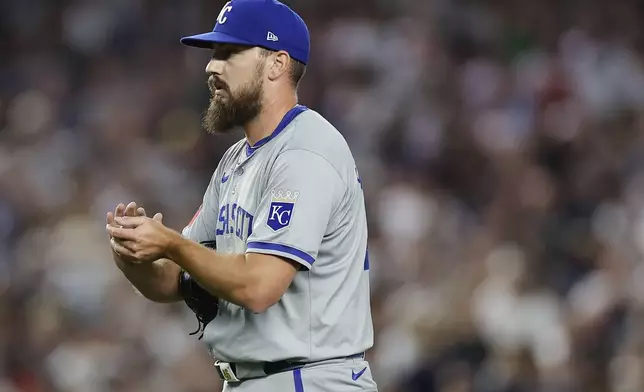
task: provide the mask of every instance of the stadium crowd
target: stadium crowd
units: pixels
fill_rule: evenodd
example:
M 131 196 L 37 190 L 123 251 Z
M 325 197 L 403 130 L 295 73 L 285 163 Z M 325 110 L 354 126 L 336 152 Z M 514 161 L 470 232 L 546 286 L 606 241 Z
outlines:
M 367 354 L 382 392 L 631 392 L 644 390 L 644 283 L 644 177 L 644 4 L 636 1 L 510 0 L 294 0 L 285 2 L 302 14 L 311 29 L 313 53 L 300 93 L 300 102 L 324 114 L 344 134 L 358 159 L 370 218 L 370 249 L 376 346 Z M 180 230 L 193 215 L 220 156 L 241 134 L 208 137 L 199 127 L 208 98 L 204 68 L 210 53 L 180 46 L 179 37 L 209 29 L 224 1 L 124 0 L 25 0 L 0 2 L 0 354 L 0 392 L 179 392 L 215 391 L 220 384 L 205 348 L 191 333 L 197 322 L 185 305 L 158 305 L 137 296 L 111 261 L 103 216 L 119 202 L 138 201 L 150 212 L 164 212 L 166 224 Z

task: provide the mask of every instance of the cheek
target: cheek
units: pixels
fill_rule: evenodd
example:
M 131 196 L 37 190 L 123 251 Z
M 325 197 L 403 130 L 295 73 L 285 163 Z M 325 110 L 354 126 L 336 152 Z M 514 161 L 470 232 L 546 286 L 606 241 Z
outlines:
M 244 82 L 243 78 L 240 78 L 239 75 L 234 75 L 236 76 L 232 76 L 230 81 L 228 85 L 228 91 L 231 95 L 236 96 L 237 96 L 244 86 Z
M 259 73 L 260 71 L 257 64 L 251 63 L 240 65 L 230 68 L 228 76 L 230 80 L 230 87 L 236 91 L 237 89 L 254 81 L 259 77 Z
M 238 89 L 240 84 L 239 75 L 237 71 L 230 70 L 227 75 L 227 79 L 226 80 L 229 93 L 230 92 L 234 92 Z

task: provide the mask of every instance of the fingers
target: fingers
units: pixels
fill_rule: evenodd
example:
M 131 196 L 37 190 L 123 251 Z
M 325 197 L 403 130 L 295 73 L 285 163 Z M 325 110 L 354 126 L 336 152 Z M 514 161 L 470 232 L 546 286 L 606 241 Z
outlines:
M 114 213 L 110 212 L 109 211 L 106 215 L 106 224 L 107 226 L 111 226 L 115 225 L 115 220 L 114 222 L 115 216 L 114 218 Z M 108 237 L 112 238 L 111 235 Z
M 127 248 L 124 243 L 123 243 L 119 241 L 117 242 L 113 237 L 110 241 L 110 245 L 113 251 L 116 252 L 119 256 L 124 257 L 132 258 L 136 256 L 134 256 L 134 252 Z
M 123 203 L 119 203 L 115 208 L 114 212 L 108 212 L 106 215 L 106 222 L 107 226 L 117 227 L 121 225 L 115 220 L 124 216 L 129 217 L 146 216 L 145 210 L 141 207 L 137 206 L 136 202 L 131 202 L 127 204 L 127 206 Z M 114 235 L 108 231 L 111 238 Z
M 138 206 L 136 202 L 130 202 L 126 207 L 125 204 L 121 203 L 117 205 L 113 213 L 108 211 L 106 219 L 108 224 L 114 224 L 114 218 L 119 217 L 128 216 L 132 217 L 141 216 L 146 216 L 145 208 Z
M 137 212 L 137 204 L 134 202 L 130 202 L 126 207 L 124 216 L 136 216 Z
M 162 222 L 163 218 L 163 215 L 160 213 L 156 213 L 153 218 L 153 220 L 160 222 Z
M 122 217 L 125 211 L 125 206 L 123 203 L 119 203 L 115 209 L 114 214 L 115 217 Z
M 119 217 L 115 218 L 115 222 L 119 225 L 124 228 L 133 229 L 143 224 L 150 219 L 146 217 L 125 217 L 117 218 Z
M 124 228 L 118 227 L 111 225 L 106 225 L 106 230 L 110 236 L 120 240 L 136 240 L 136 233 L 130 228 Z

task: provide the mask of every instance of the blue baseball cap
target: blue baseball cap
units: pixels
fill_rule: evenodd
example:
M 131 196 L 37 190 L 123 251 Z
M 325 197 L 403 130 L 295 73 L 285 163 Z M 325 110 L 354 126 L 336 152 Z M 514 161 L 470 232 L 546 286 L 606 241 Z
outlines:
M 184 37 L 180 42 L 188 46 L 203 48 L 212 48 L 213 43 L 226 43 L 261 47 L 275 51 L 284 50 L 293 58 L 305 64 L 308 64 L 310 49 L 310 37 L 308 29 L 302 18 L 286 5 L 276 0 L 231 0 L 226 3 L 218 15 L 216 24 L 212 32 Z

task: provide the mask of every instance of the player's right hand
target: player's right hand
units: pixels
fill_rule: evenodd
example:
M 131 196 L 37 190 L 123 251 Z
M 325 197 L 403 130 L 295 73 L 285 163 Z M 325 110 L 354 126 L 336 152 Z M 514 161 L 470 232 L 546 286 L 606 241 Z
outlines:
M 107 224 L 115 227 L 119 227 L 115 221 L 115 217 L 119 217 L 128 216 L 132 217 L 141 216 L 146 216 L 146 212 L 144 208 L 137 206 L 136 202 L 131 202 L 126 206 L 122 203 L 118 204 L 113 212 L 108 212 L 106 218 Z M 115 251 L 113 244 L 111 244 L 112 252 L 116 262 L 122 262 L 131 263 L 136 261 L 126 256 L 122 256 Z M 111 243 L 117 240 L 109 235 Z
M 147 217 L 146 212 L 144 208 L 139 206 L 134 202 L 130 202 L 126 207 L 123 203 L 118 204 L 113 212 L 107 212 L 106 219 L 107 225 L 116 227 L 120 227 L 115 221 L 115 217 L 121 217 L 125 216 L 132 217 Z M 115 251 L 115 244 L 119 241 L 111 236 L 109 236 L 111 248 L 114 260 L 117 264 L 122 263 L 138 263 L 138 260 L 122 255 Z M 158 213 L 154 215 L 153 219 L 161 222 L 163 218 L 162 214 Z

